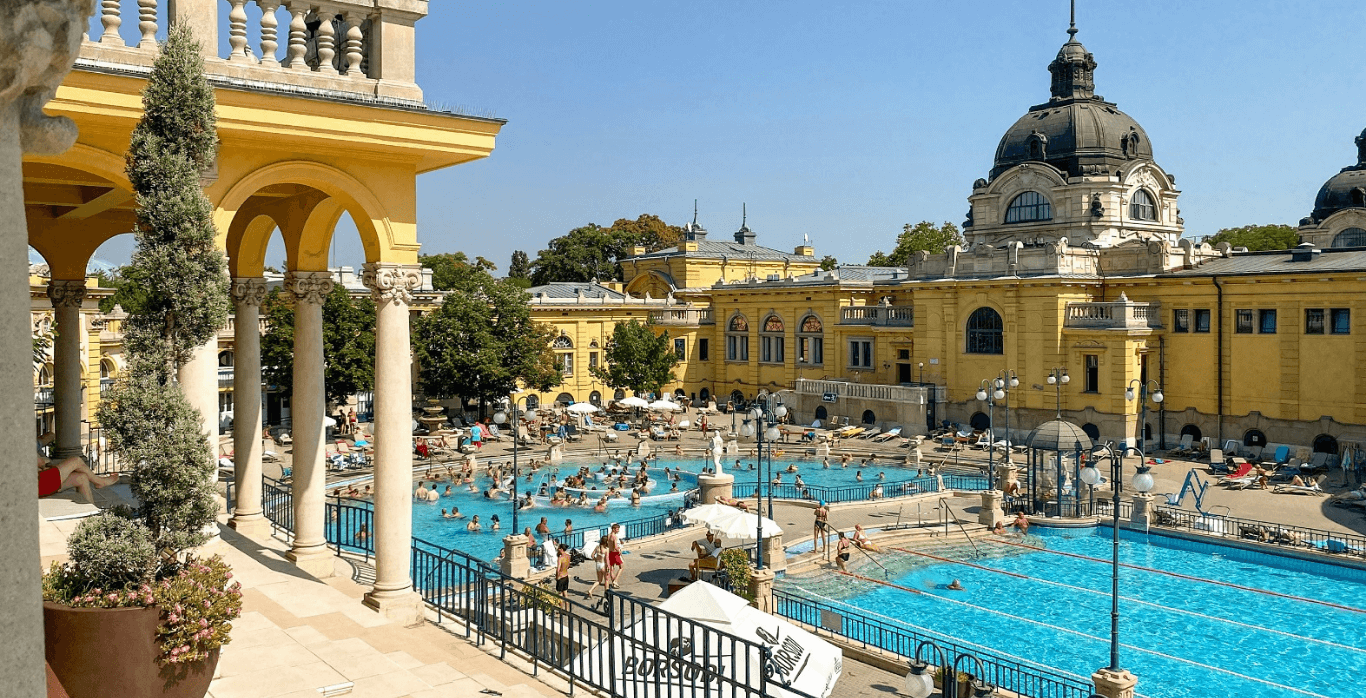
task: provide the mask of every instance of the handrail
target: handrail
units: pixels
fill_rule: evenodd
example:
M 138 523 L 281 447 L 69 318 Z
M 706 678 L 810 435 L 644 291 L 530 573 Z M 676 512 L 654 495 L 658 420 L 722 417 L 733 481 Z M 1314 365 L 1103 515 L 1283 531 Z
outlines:
M 975 555 L 978 559 L 982 556 L 979 548 L 955 513 L 952 510 L 948 503 L 946 498 L 940 496 L 940 504 L 944 512 L 945 526 L 945 534 L 947 537 L 948 531 L 948 518 L 951 513 L 953 516 L 953 522 L 958 526 L 965 537 L 973 547 Z

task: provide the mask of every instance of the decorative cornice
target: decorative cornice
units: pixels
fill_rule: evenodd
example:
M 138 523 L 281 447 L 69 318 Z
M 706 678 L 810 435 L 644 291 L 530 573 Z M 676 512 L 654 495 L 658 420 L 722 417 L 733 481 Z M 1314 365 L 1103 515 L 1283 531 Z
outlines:
M 422 280 L 421 267 L 416 265 L 408 265 L 373 263 L 363 265 L 362 274 L 362 283 L 371 290 L 373 302 L 381 305 L 388 302 L 410 305 L 412 301 L 412 292 L 420 287 Z
M 334 281 L 330 272 L 307 272 L 291 271 L 286 273 L 283 283 L 283 288 L 289 293 L 296 303 L 306 303 L 321 306 L 334 287 Z
M 54 279 L 49 281 L 47 291 L 54 308 L 62 307 L 79 309 L 87 295 L 87 288 L 85 280 L 62 280 Z
M 234 278 L 231 285 L 231 294 L 236 306 L 260 306 L 267 295 L 267 286 L 264 278 L 254 277 Z

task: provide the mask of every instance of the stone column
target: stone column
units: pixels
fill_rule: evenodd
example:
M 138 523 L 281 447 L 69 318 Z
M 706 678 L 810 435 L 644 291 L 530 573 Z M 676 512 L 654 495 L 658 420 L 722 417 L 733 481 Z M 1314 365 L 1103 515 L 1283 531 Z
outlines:
M 420 618 L 423 602 L 413 590 L 411 575 L 412 395 L 409 314 L 412 293 L 421 283 L 421 269 L 417 266 L 382 264 L 366 264 L 362 277 L 376 305 L 376 342 L 374 404 L 375 473 L 374 482 L 376 581 L 363 603 L 391 617 Z
M 783 544 L 783 535 L 779 533 L 764 540 L 761 549 L 765 568 L 775 573 L 786 570 L 786 556 Z
M 0 636 L 3 640 L 3 660 L 0 664 L 0 692 L 17 696 L 45 695 L 44 643 L 39 552 L 39 508 L 34 486 L 33 455 L 33 379 L 31 357 L 31 305 L 27 258 L 28 231 L 22 183 L 22 153 L 58 154 L 70 149 L 78 133 L 71 119 L 45 115 L 43 105 L 53 96 L 77 55 L 94 3 L 85 2 L 46 3 L 13 0 L 4 4 L 4 21 L 0 23 L 0 62 L 7 68 L 0 72 L 0 355 L 9 359 L 0 363 L 0 451 L 15 459 L 0 469 L 0 516 L 6 529 L 0 543 Z
M 215 459 L 220 455 L 219 428 L 218 373 L 218 343 L 216 334 L 204 344 L 195 349 L 190 360 L 179 367 L 177 377 L 182 390 L 191 406 L 200 412 L 203 432 Z
M 1133 498 L 1132 503 L 1131 526 L 1140 530 L 1147 531 L 1151 523 L 1152 504 L 1155 498 L 1153 494 L 1144 492 L 1136 494 Z
M 294 539 L 287 557 L 304 571 L 316 577 L 330 577 L 333 573 L 333 560 L 325 539 L 325 506 L 324 421 L 325 416 L 322 305 L 334 286 L 330 273 L 292 271 L 285 276 L 284 287 L 295 301 L 295 335 L 292 398 L 293 479 L 292 489 L 295 524 Z
M 529 559 L 527 555 L 527 538 L 521 534 L 513 534 L 504 538 L 504 553 L 500 565 L 500 571 L 508 577 L 525 581 L 529 575 L 530 569 Z
M 1005 517 L 1002 507 L 1003 492 L 995 489 L 982 491 L 978 523 L 992 529 L 999 522 L 1004 521 Z
M 1096 671 L 1092 676 L 1096 694 L 1105 698 L 1133 698 L 1138 678 L 1126 670 L 1113 671 L 1107 668 Z
M 749 590 L 753 598 L 749 605 L 765 613 L 771 613 L 773 609 L 773 601 L 772 592 L 775 573 L 772 569 L 767 568 L 760 570 L 751 570 Z
M 246 535 L 269 534 L 270 526 L 263 514 L 261 488 L 263 444 L 261 437 L 261 366 L 259 322 L 260 306 L 267 294 L 264 278 L 240 278 L 233 280 L 231 289 L 235 312 L 234 423 L 234 468 L 236 499 L 230 526 Z
M 718 475 L 698 475 L 700 501 L 702 505 L 716 503 L 718 496 L 728 499 L 732 496 L 734 476 L 730 474 L 722 474 Z
M 54 362 L 54 388 L 56 435 L 54 458 L 59 459 L 80 455 L 82 451 L 81 442 L 82 387 L 81 369 L 83 362 L 80 349 L 81 327 L 81 308 L 86 295 L 86 280 L 66 280 L 52 279 L 48 286 L 48 295 L 54 307 L 55 333 L 53 346 Z

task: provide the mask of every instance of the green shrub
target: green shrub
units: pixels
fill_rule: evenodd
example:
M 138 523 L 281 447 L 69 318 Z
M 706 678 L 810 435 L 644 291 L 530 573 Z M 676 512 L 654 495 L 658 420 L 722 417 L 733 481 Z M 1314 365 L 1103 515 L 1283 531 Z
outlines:
M 723 551 L 718 559 L 720 566 L 725 570 L 730 581 L 733 593 L 753 602 L 750 582 L 751 576 L 751 566 L 747 549 L 732 548 Z
M 106 513 L 83 520 L 68 538 L 68 552 L 74 573 L 88 586 L 111 590 L 123 588 L 151 581 L 157 568 L 157 553 L 147 528 L 139 522 Z

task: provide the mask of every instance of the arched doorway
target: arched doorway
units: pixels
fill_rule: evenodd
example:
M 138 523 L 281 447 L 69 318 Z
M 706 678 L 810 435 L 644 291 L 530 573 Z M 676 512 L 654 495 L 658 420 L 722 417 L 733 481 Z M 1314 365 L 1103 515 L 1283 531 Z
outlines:
M 970 417 L 969 424 L 974 431 L 985 431 L 991 427 L 991 420 L 987 414 L 979 411 L 975 413 Z
M 1254 447 L 1264 447 L 1267 443 L 1267 437 L 1261 430 L 1255 429 L 1251 429 L 1246 432 L 1243 438 L 1243 442 L 1245 446 Z
M 602 402 L 601 395 L 600 391 L 591 391 L 589 398 L 589 403 L 595 406 L 600 407 Z
M 574 403 L 574 398 L 570 393 L 562 392 L 557 397 L 555 402 L 562 406 L 567 406 Z
M 1198 442 L 1202 437 L 1202 431 L 1196 424 L 1188 424 L 1182 427 L 1180 434 L 1183 441 L 1186 436 L 1190 436 L 1192 442 Z
M 1087 423 L 1082 426 L 1082 430 L 1087 436 L 1093 440 L 1093 442 L 1099 441 L 1100 437 L 1100 430 L 1094 423 Z
M 862 415 L 861 419 L 861 423 L 865 425 L 872 425 L 876 423 L 876 414 L 871 410 L 865 410 Z
M 816 408 L 815 415 L 815 419 L 820 420 L 823 422 L 828 419 L 828 413 L 827 408 L 823 405 L 821 405 Z
M 539 397 L 533 393 L 526 398 L 526 406 L 528 410 L 533 410 L 539 408 Z
M 1313 445 L 1313 452 L 1319 453 L 1338 454 L 1338 442 L 1336 438 L 1330 435 L 1322 434 L 1315 438 Z
M 699 395 L 700 400 L 705 403 L 710 399 L 711 395 L 709 389 L 704 387 L 700 390 Z
M 743 406 L 746 401 L 743 393 L 738 389 L 731 392 L 730 399 L 734 407 L 739 408 Z
M 613 400 L 618 401 L 622 400 L 626 397 L 625 393 L 623 389 L 616 389 L 614 392 Z

